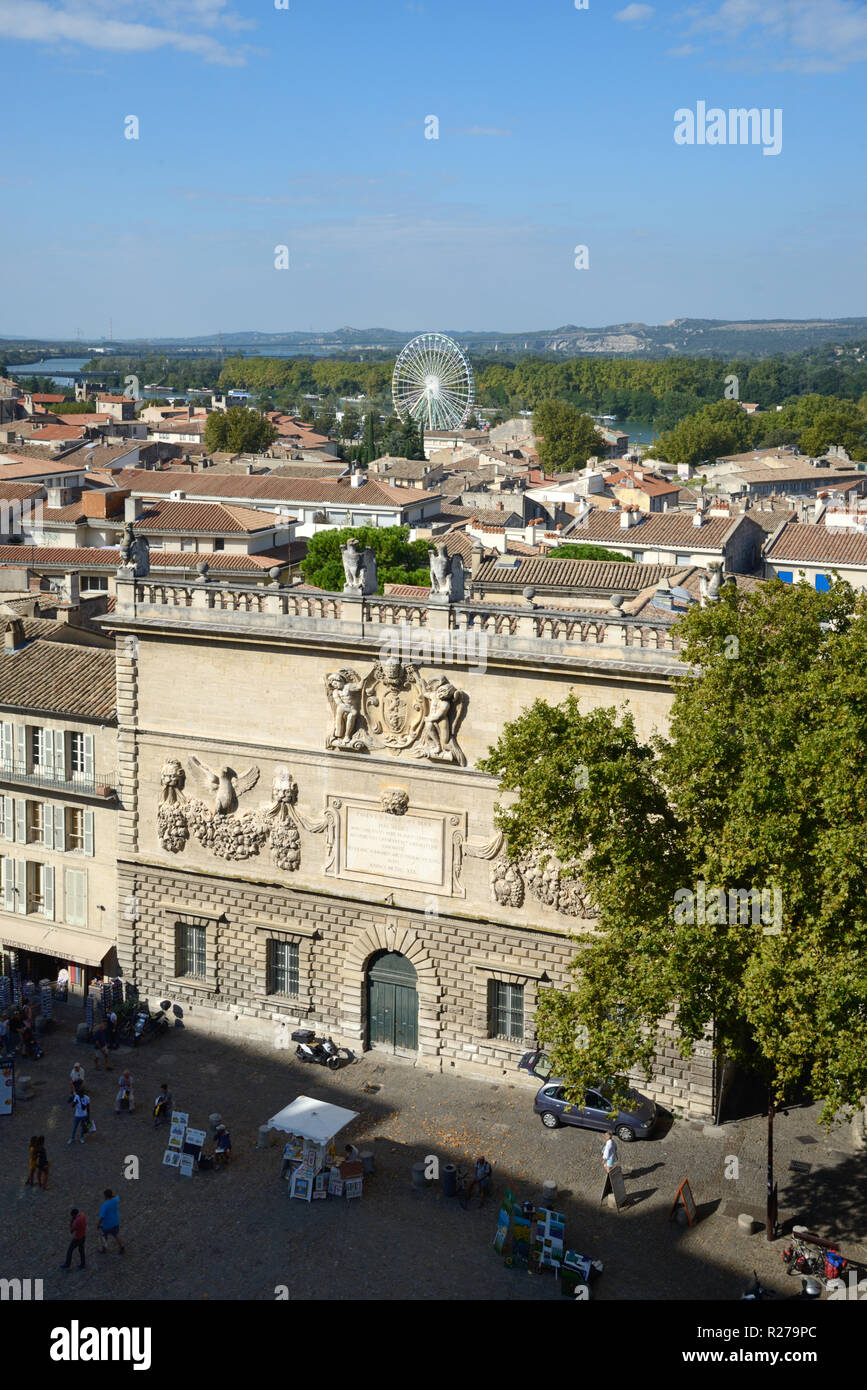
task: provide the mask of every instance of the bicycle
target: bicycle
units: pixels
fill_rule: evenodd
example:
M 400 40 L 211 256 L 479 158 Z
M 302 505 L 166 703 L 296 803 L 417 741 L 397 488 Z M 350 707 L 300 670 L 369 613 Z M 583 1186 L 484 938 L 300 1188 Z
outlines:
M 786 1247 L 781 1254 L 789 1276 L 797 1274 L 817 1279 L 824 1285 L 830 1276 L 826 1273 L 826 1254 L 834 1255 L 839 1261 L 839 1267 L 832 1277 L 839 1278 L 847 1265 L 847 1261 L 841 1258 L 838 1251 L 813 1248 L 797 1237 L 791 1246 Z

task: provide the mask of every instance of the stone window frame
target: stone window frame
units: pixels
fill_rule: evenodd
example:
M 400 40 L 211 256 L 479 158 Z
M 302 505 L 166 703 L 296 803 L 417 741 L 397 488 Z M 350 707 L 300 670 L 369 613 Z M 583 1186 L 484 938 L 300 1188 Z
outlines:
M 253 959 L 258 983 L 253 997 L 260 1007 L 295 1016 L 310 1014 L 313 1008 L 313 946 L 320 933 L 318 928 L 291 921 L 273 922 L 256 921 L 250 924 L 255 934 Z M 289 942 L 298 945 L 298 996 L 277 995 L 268 991 L 268 945 L 271 940 Z
M 176 904 L 167 904 L 162 909 L 166 917 L 163 945 L 164 964 L 166 973 L 166 988 L 204 994 L 219 994 L 218 959 L 219 926 L 225 921 L 225 913 L 206 913 Z M 205 953 L 205 979 L 177 975 L 178 961 L 177 930 L 178 925 L 204 926 L 206 932 Z
M 533 1030 L 538 1000 L 538 985 L 548 979 L 544 971 L 529 971 L 526 967 L 490 960 L 473 960 L 473 1029 L 476 1040 L 482 1044 L 513 1050 L 518 1057 L 534 1044 Z M 524 1037 L 520 1040 L 511 1040 L 491 1036 L 489 1029 L 489 1002 L 490 984 L 493 980 L 523 985 L 524 995 Z

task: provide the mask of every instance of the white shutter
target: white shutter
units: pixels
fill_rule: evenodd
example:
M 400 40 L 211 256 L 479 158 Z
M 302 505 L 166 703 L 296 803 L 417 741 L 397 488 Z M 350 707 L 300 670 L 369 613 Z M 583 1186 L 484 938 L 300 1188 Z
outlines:
M 21 844 L 27 844 L 27 802 L 22 799 L 15 799 L 15 837 Z
M 41 752 L 41 764 L 47 772 L 53 769 L 54 763 L 54 731 L 45 727 L 42 731 Z
M 5 839 L 9 840 L 13 840 L 14 836 L 14 805 L 13 798 L 6 796 L 2 796 L 2 834 Z
M 64 875 L 65 881 L 66 906 L 65 917 L 70 924 L 77 925 L 86 925 L 87 918 L 86 897 L 86 874 L 82 871 L 67 870 Z
M 65 809 L 61 806 L 57 806 L 53 808 L 54 814 L 54 848 L 61 851 L 65 850 Z
M 64 779 L 66 778 L 66 759 L 65 754 L 66 734 L 61 730 L 54 730 L 54 766 L 56 775 Z
M 94 852 L 94 816 L 92 810 L 83 810 L 83 848 L 85 854 L 92 856 Z
M 14 726 L 10 723 L 4 721 L 0 727 L 2 730 L 2 745 L 0 745 L 0 755 L 4 764 L 11 769 L 14 757 Z
M 19 860 L 16 865 L 17 912 L 27 914 L 27 861 Z
M 83 738 L 84 754 L 84 772 L 86 778 L 92 779 L 94 775 L 94 739 L 92 734 L 84 734 Z
M 5 856 L 0 863 L 2 871 L 2 885 L 4 906 L 7 911 L 14 911 L 15 907 L 14 886 L 15 888 L 14 865 L 15 861 Z
M 51 803 L 43 803 L 42 808 L 42 842 L 45 847 L 50 849 L 54 847 L 54 808 Z
M 17 748 L 16 759 L 19 771 L 26 772 L 28 768 L 27 726 L 19 724 L 16 728 L 16 734 Z
M 53 921 L 55 914 L 55 872 L 53 866 L 46 865 L 42 867 L 43 915 Z

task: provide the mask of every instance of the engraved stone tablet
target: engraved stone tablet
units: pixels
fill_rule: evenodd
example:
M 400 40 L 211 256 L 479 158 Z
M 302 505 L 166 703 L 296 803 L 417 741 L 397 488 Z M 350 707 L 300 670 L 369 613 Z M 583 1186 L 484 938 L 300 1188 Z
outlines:
M 405 881 L 411 884 L 424 884 L 436 887 L 442 885 L 444 872 L 444 825 L 442 819 L 407 814 L 398 818 L 376 810 L 349 805 L 346 811 L 346 839 L 344 865 L 347 872 L 381 879 Z

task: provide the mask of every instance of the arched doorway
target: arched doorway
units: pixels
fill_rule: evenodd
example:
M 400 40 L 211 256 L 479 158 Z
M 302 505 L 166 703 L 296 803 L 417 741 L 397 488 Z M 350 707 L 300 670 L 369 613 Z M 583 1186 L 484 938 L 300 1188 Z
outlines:
M 367 1016 L 368 1046 L 398 1054 L 416 1053 L 418 1046 L 418 1007 L 417 972 L 408 958 L 399 952 L 380 951 L 371 958 L 367 971 Z

